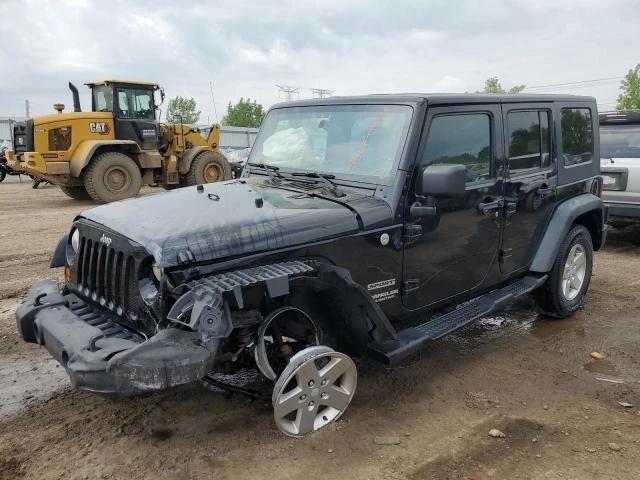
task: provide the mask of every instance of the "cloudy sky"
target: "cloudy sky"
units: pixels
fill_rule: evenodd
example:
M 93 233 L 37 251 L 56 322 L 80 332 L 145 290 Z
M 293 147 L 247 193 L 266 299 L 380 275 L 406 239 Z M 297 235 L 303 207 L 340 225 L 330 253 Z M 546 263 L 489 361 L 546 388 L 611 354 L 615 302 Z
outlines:
M 71 107 L 71 97 L 65 83 L 70 80 L 80 87 L 85 82 L 108 78 L 155 81 L 163 85 L 169 98 L 178 95 L 196 98 L 204 122 L 216 119 L 210 88 L 212 82 L 218 118 L 225 114 L 227 102 L 250 96 L 267 107 L 280 99 L 276 84 L 300 87 L 300 98 L 311 97 L 311 88 L 330 89 L 337 95 L 395 92 L 458 92 L 482 90 L 485 78 L 497 76 L 505 88 L 521 83 L 530 86 L 529 92 L 552 93 L 556 92 L 595 95 L 602 108 L 613 108 L 621 77 L 640 60 L 640 1 L 636 0 L 412 0 L 344 0 L 250 1 L 78 0 L 0 0 L 0 116 L 24 115 L 24 99 L 30 99 L 32 115 L 53 112 L 51 104 L 61 101 Z M 80 89 L 84 109 L 90 105 L 86 87 Z M 603 79 L 574 85 L 545 86 Z

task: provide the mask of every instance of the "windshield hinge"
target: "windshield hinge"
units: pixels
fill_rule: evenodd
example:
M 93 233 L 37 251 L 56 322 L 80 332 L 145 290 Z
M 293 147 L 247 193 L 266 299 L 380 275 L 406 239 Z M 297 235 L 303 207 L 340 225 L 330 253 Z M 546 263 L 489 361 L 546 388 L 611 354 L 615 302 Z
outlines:
M 418 224 L 409 224 L 405 225 L 403 237 L 403 242 L 405 246 L 410 245 L 418 241 L 421 237 L 423 233 L 422 225 Z

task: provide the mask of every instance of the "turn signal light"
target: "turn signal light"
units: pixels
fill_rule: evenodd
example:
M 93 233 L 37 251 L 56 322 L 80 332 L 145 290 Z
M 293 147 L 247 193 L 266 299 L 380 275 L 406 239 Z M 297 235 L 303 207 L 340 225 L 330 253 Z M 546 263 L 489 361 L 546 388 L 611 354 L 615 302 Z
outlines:
M 72 269 L 68 266 L 66 266 L 64 270 L 64 274 L 66 283 L 71 283 L 72 275 Z

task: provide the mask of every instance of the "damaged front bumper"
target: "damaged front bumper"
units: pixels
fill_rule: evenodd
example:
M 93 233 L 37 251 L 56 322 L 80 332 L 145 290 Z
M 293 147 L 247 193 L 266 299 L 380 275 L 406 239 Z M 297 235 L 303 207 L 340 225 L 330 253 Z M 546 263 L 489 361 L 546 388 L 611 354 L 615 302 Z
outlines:
M 25 341 L 42 344 L 58 362 L 64 366 L 75 388 L 108 395 L 128 396 L 163 389 L 194 382 L 202 378 L 212 369 L 221 338 L 209 338 L 198 332 L 174 328 L 165 328 L 149 338 L 119 324 L 116 316 L 87 303 L 73 293 L 61 295 L 56 278 L 36 282 L 29 291 L 26 301 L 16 311 L 18 329 Z

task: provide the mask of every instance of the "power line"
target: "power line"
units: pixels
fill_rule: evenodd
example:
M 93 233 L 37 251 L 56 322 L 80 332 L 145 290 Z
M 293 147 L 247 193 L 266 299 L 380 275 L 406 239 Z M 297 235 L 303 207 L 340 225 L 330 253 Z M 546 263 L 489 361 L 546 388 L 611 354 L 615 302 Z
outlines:
M 606 78 L 594 79 L 588 80 L 560 83 L 543 85 L 533 86 L 528 86 L 525 88 L 526 90 L 535 89 L 549 88 L 564 87 L 569 87 L 577 85 L 586 84 L 591 84 L 591 83 L 607 81 L 607 82 L 614 81 L 618 81 L 623 79 L 625 77 L 608 77 Z

